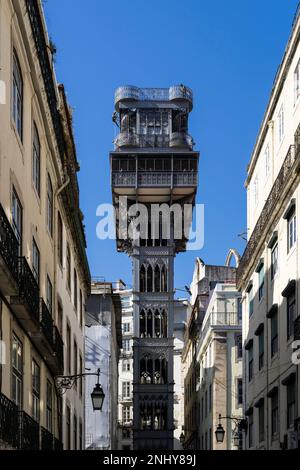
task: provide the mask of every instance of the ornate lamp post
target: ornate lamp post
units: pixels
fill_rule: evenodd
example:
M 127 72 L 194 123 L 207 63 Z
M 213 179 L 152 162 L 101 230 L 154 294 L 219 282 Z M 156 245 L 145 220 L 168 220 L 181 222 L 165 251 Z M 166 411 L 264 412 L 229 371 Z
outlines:
M 221 421 L 224 420 L 231 420 L 235 422 L 236 427 L 234 431 L 233 441 L 235 446 L 239 446 L 240 436 L 240 432 L 247 429 L 247 420 L 228 416 L 222 417 L 220 413 L 219 418 L 219 423 L 217 428 L 215 432 L 217 443 L 223 443 L 225 435 L 225 431 L 222 425 Z
M 63 376 L 56 376 L 55 380 L 56 386 L 58 393 L 62 396 L 65 392 L 73 387 L 79 378 L 80 379 L 86 376 L 97 376 L 97 382 L 91 394 L 91 398 L 93 406 L 94 411 L 101 411 L 102 409 L 105 396 L 103 389 L 100 383 L 100 368 L 94 373 L 84 373 L 75 375 Z

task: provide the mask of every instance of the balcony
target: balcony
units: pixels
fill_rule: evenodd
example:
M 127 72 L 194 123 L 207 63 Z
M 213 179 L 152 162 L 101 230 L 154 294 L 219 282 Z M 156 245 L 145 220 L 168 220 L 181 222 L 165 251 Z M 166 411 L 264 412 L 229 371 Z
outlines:
M 31 270 L 25 258 L 19 258 L 19 288 L 18 295 L 11 297 L 11 307 L 19 321 L 27 332 L 37 332 L 39 328 L 40 312 L 40 308 L 39 287 Z
M 163 172 L 132 172 L 112 171 L 112 183 L 113 187 L 128 188 L 132 188 L 141 187 L 139 188 L 155 187 L 159 188 L 163 187 L 170 188 L 193 187 L 197 187 L 198 181 L 198 176 L 196 171 L 168 172 L 167 171 Z
M 54 450 L 54 438 L 53 434 L 43 427 L 41 427 L 41 450 Z
M 57 327 L 55 326 L 54 325 L 53 332 L 53 340 L 54 342 L 53 347 L 54 353 L 53 355 L 49 357 L 48 362 L 50 367 L 55 375 L 60 375 L 63 373 L 64 367 L 64 344 L 59 331 Z
M 18 409 L 16 405 L 4 395 L 0 393 L 0 443 L 3 443 L 5 447 L 10 448 L 18 448 L 18 428 L 19 430 L 18 421 Z
M 10 295 L 16 295 L 18 291 L 18 256 L 19 244 L 2 206 L 0 203 L 0 289 L 5 296 Z
M 237 312 L 212 312 L 208 317 L 205 323 L 203 323 L 203 328 L 200 333 L 200 343 L 205 337 L 207 333 L 210 328 L 216 329 L 222 331 L 228 329 L 239 329 L 242 325 L 241 320 Z
M 39 444 L 39 424 L 34 420 L 26 413 L 22 410 L 19 414 L 19 433 L 20 431 L 19 438 L 20 438 L 19 443 L 19 448 L 23 450 L 39 450 L 40 445 Z
M 262 245 L 272 224 L 282 205 L 282 202 L 289 189 L 293 183 L 294 178 L 293 173 L 296 173 L 296 168 L 299 164 L 300 154 L 300 148 L 297 140 L 298 138 L 296 132 L 295 139 L 297 146 L 295 152 L 295 146 L 291 145 L 278 175 L 276 179 L 261 213 L 246 247 L 245 251 L 240 261 L 237 271 L 237 286 L 239 290 L 247 283 L 247 274 L 250 270 L 252 265 L 255 264 Z

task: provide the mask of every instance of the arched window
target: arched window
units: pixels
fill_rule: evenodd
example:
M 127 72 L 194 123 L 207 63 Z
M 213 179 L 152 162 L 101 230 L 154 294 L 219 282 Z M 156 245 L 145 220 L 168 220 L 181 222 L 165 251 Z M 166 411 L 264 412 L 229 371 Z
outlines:
M 150 338 L 153 336 L 153 318 L 152 311 L 150 310 L 148 310 L 147 315 L 147 337 Z
M 140 292 L 145 292 L 146 290 L 146 272 L 145 267 L 143 264 L 140 270 Z
M 140 336 L 141 338 L 145 338 L 146 336 L 146 322 L 145 313 L 143 309 L 140 314 Z
M 154 278 L 154 284 L 155 292 L 160 292 L 161 288 L 160 275 L 160 268 L 157 264 L 155 267 Z
M 153 292 L 153 269 L 151 265 L 148 265 L 147 272 L 147 292 Z
M 167 313 L 165 310 L 163 310 L 162 315 L 162 331 L 163 337 L 167 338 L 167 330 L 168 326 Z
M 166 267 L 164 264 L 161 270 L 161 291 L 163 292 L 167 292 L 168 288 L 167 283 L 167 274 Z
M 16 127 L 18 133 L 21 141 L 23 137 L 23 80 L 20 66 L 16 51 L 14 51 L 13 56 L 13 62 L 12 85 L 12 117 Z

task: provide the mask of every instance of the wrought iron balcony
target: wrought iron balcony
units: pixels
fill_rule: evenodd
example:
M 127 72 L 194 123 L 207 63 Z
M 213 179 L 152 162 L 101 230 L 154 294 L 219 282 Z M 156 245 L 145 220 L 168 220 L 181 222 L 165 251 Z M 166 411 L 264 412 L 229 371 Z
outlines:
M 18 296 L 11 296 L 11 306 L 15 314 L 26 331 L 35 332 L 39 330 L 40 312 L 40 306 L 39 287 L 33 274 L 24 256 L 19 259 L 19 287 Z
M 51 361 L 54 355 L 54 328 L 52 316 L 46 304 L 42 298 L 40 300 L 39 326 L 37 330 L 31 333 L 31 337 L 33 342 L 46 361 L 51 363 Z
M 115 187 L 125 187 L 129 188 L 142 187 L 179 187 L 197 187 L 198 179 L 197 171 L 166 172 L 160 172 L 156 171 L 152 172 L 132 172 L 112 171 L 112 185 Z
M 55 438 L 54 439 L 53 443 L 54 447 L 54 451 L 62 451 L 63 449 L 63 444 L 59 439 Z
M 53 434 L 43 427 L 41 427 L 41 450 L 54 450 L 54 438 Z
M 259 250 L 270 226 L 273 223 L 279 201 L 283 198 L 292 182 L 292 175 L 295 168 L 299 163 L 300 157 L 300 149 L 298 145 L 295 152 L 295 146 L 291 145 L 286 157 L 265 204 L 253 231 L 241 260 L 237 269 L 237 285 L 240 290 L 245 283 L 247 274 L 259 254 Z
M 18 432 L 19 428 L 18 417 L 18 409 L 16 405 L 4 395 L 0 393 L 0 441 L 4 443 L 5 446 L 14 448 L 18 448 Z
M 18 256 L 19 244 L 2 206 L 0 203 L 0 287 L 4 295 L 15 295 L 18 290 Z
M 19 414 L 19 448 L 23 450 L 39 450 L 40 443 L 39 442 L 39 424 L 26 413 L 22 410 Z

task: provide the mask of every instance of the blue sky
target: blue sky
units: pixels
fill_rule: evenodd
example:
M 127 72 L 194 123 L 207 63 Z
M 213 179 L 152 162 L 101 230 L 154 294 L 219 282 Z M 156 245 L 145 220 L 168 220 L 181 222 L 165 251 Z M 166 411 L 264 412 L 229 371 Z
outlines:
M 150 1 L 132 0 L 45 0 L 45 12 L 49 33 L 57 48 L 56 71 L 58 80 L 64 83 L 70 103 L 74 110 L 74 130 L 81 170 L 79 176 L 81 204 L 85 217 L 89 261 L 92 275 L 102 276 L 111 281 L 121 278 L 131 285 L 131 263 L 127 256 L 116 252 L 114 241 L 99 241 L 96 236 L 96 208 L 101 203 L 111 201 L 108 152 L 113 149 L 115 129 L 111 119 L 115 88 L 123 84 L 152 87 L 167 87 L 173 84 L 183 83 L 191 87 L 194 93 L 194 109 L 190 118 L 190 132 L 196 142 L 196 147 L 201 153 L 197 202 L 205 203 L 205 243 L 202 251 L 191 251 L 177 256 L 175 267 L 175 287 L 182 288 L 191 281 L 196 255 L 211 264 L 223 264 L 229 248 L 234 247 L 243 252 L 246 243 L 237 235 L 246 230 L 246 195 L 244 187 L 247 166 L 269 96 L 275 74 L 285 48 L 298 0 L 217 0 L 213 2 L 206 0 L 154 0 Z

